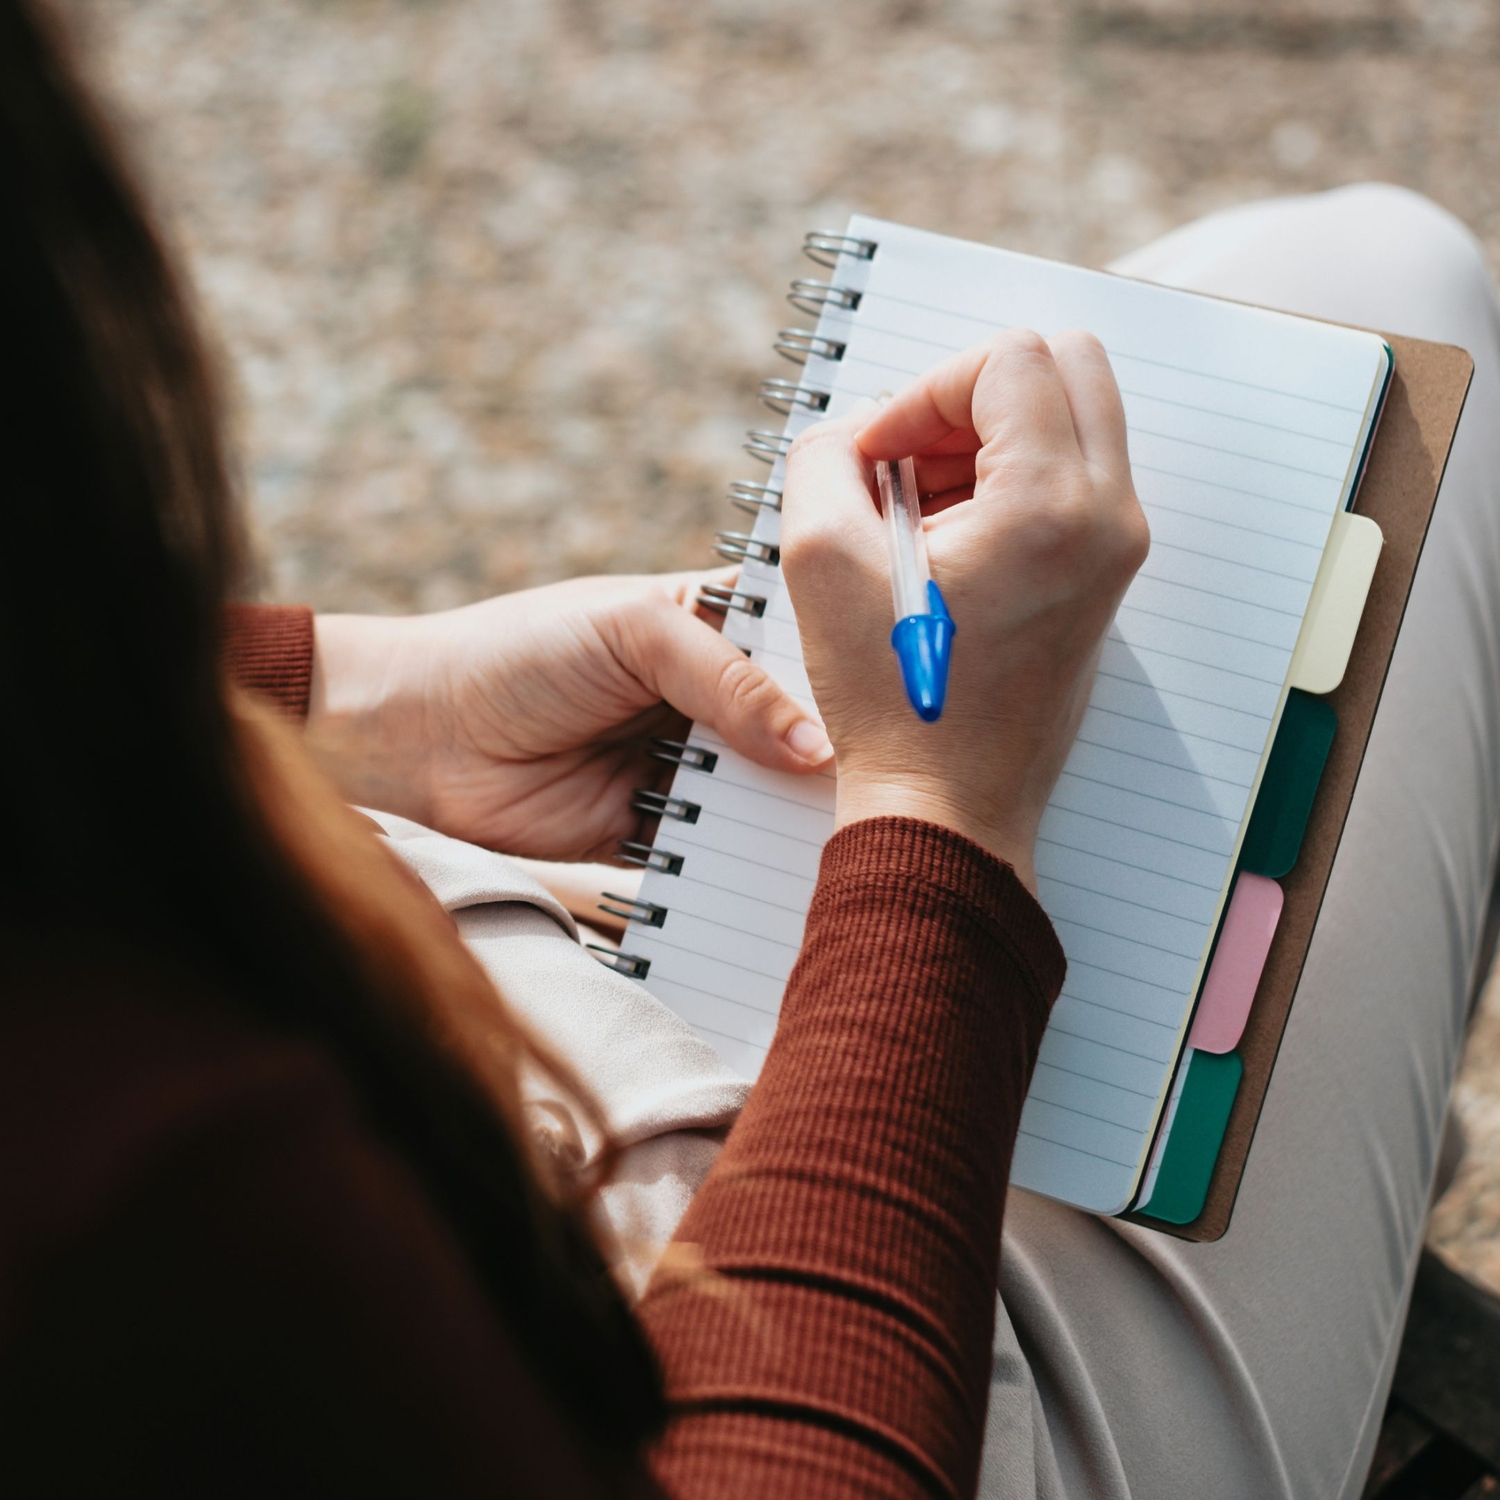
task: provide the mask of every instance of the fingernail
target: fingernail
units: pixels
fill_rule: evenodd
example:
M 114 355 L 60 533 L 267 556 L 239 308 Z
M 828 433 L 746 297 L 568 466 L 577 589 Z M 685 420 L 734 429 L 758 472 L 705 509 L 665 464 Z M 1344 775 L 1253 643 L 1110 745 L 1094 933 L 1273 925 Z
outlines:
M 870 397 L 861 397 L 851 406 L 846 414 L 846 420 L 857 422 L 861 424 L 867 423 L 879 410 L 881 403 Z
M 833 747 L 824 729 L 812 720 L 802 718 L 786 734 L 786 743 L 795 756 L 812 765 L 820 765 L 833 755 Z

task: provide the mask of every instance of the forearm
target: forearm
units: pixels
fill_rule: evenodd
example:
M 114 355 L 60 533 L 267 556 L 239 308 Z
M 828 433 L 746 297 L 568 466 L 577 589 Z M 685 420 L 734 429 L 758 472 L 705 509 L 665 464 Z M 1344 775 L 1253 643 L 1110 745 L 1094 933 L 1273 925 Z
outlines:
M 828 845 L 799 960 L 762 1078 L 640 1310 L 662 1360 L 674 1418 L 655 1461 L 668 1490 L 698 1496 L 796 1491 L 802 1495 L 971 1493 L 976 1479 L 988 1377 L 1004 1191 L 1020 1110 L 1051 1001 L 1062 981 L 1062 956 L 1046 918 L 1009 869 L 968 841 L 929 824 L 887 817 L 843 829 Z
M 272 702 L 282 713 L 303 723 L 307 748 L 347 799 L 423 820 L 428 814 L 426 758 L 420 752 L 421 737 L 410 731 L 432 712 L 421 691 L 429 686 L 412 663 L 414 637 L 421 636 L 416 619 L 317 615 L 306 606 L 231 605 L 225 615 L 224 664 L 230 680 Z
M 314 663 L 306 726 L 306 748 L 347 799 L 361 806 L 377 807 L 425 823 L 434 822 L 429 785 L 434 760 L 453 739 L 453 725 L 440 725 L 443 684 L 434 681 L 426 645 L 431 636 L 433 616 L 366 616 L 323 614 L 316 617 Z

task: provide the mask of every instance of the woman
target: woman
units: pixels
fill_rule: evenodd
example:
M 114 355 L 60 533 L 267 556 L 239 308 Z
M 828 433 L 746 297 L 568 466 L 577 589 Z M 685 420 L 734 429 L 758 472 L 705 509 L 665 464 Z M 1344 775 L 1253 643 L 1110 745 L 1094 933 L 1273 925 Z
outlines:
M 296 713 L 313 699 L 315 748 L 341 789 L 520 853 L 577 857 L 629 831 L 628 794 L 665 708 L 704 717 L 765 764 L 811 770 L 828 758 L 822 730 L 681 606 L 682 580 L 579 585 L 394 629 L 328 630 L 318 654 L 304 613 L 224 615 L 241 564 L 213 393 L 183 295 L 48 24 L 27 0 L 0 0 L 0 257 L 8 511 L 0 616 L 7 725 L 0 761 L 8 842 L 0 951 L 0 1460 L 8 1493 L 768 1494 L 966 1494 L 977 1483 L 1006 1170 L 1021 1100 L 1063 960 L 1031 889 L 1035 828 L 1084 706 L 1098 644 L 1147 541 L 1129 474 L 1119 396 L 1097 343 L 1014 334 L 958 359 L 885 408 L 825 427 L 798 445 L 788 487 L 784 559 L 839 776 L 838 820 L 765 1074 L 635 1317 L 607 1276 L 585 1220 L 587 1188 L 533 1149 L 518 1106 L 517 1070 L 551 1064 L 508 1015 L 441 915 L 317 775 L 296 738 L 224 680 L 223 659 Z M 887 647 L 889 595 L 867 461 L 940 447 L 974 453 L 973 493 L 933 524 L 932 560 L 964 635 L 943 723 L 931 730 L 906 711 Z

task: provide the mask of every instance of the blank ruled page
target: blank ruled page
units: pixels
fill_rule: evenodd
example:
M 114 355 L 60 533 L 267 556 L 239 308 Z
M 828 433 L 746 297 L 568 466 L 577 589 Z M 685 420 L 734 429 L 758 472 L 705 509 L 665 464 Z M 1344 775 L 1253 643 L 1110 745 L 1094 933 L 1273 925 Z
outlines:
M 1134 481 L 1151 526 L 1152 547 L 1111 628 L 1088 710 L 1043 822 L 1037 856 L 1040 896 L 1068 954 L 1068 979 L 1049 1023 L 1023 1116 L 1012 1181 L 1102 1213 L 1129 1205 L 1168 1092 L 1253 795 L 1280 712 L 1290 661 L 1334 514 L 1349 501 L 1389 360 L 1379 338 L 858 218 L 847 232 L 878 242 L 874 261 L 841 260 L 830 281 L 861 293 L 856 310 L 824 312 L 818 332 L 845 345 L 841 360 L 810 359 L 802 379 L 829 392 L 833 415 L 860 397 L 898 388 L 951 353 L 1005 327 L 1086 328 L 1103 340 L 1124 396 Z M 695 822 L 664 820 L 656 847 L 683 857 L 679 874 L 647 872 L 642 895 L 669 911 L 660 929 L 632 924 L 623 948 L 651 961 L 646 987 L 702 1031 L 731 1063 L 753 1077 L 768 1046 L 833 816 L 832 774 L 803 780 L 758 769 L 697 725 L 692 740 L 719 753 L 713 771 L 679 770 L 673 793 L 700 808 Z M 747 564 L 739 588 L 767 600 L 762 618 L 731 614 L 726 630 L 795 695 L 810 702 L 793 611 L 775 567 Z M 780 517 L 766 511 L 755 534 L 774 542 Z

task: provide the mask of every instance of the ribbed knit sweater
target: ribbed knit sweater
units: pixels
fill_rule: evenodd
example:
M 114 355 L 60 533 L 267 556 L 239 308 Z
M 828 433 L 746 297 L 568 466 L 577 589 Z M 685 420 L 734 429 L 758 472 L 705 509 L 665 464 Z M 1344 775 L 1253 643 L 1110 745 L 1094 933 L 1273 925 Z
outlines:
M 41 1157 L 0 1156 L 0 1290 L 11 1313 L 0 1329 L 0 1426 L 8 1452 L 49 1464 L 48 1493 L 180 1493 L 216 1475 L 213 1493 L 250 1492 L 284 1471 L 299 1493 L 599 1495 L 462 1261 L 419 1179 L 365 1134 L 333 1067 L 290 1054 L 129 981 L 91 989 L 86 965 L 59 1007 L 35 974 L 0 1013 L 0 1140 L 41 1142 Z M 629 1489 L 682 1497 L 968 1496 L 975 1489 L 988 1385 L 1004 1191 L 1020 1110 L 1064 960 L 1047 918 L 1007 866 L 956 833 L 911 819 L 877 818 L 840 830 L 826 847 L 801 949 L 762 1076 L 638 1311 L 663 1371 L 671 1419 Z M 305 714 L 312 667 L 312 617 L 304 610 L 235 613 L 228 651 L 237 674 L 293 714 Z M 267 1423 L 284 1469 L 264 1467 Z

